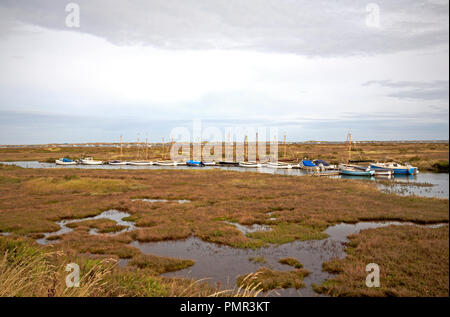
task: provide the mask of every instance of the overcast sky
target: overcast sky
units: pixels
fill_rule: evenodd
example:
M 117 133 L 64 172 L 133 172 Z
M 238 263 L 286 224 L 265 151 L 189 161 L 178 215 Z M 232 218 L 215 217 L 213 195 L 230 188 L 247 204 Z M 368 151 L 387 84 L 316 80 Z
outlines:
M 0 0 L 0 144 L 111 141 L 118 141 L 121 133 L 128 142 L 148 136 L 152 142 L 169 136 L 171 129 L 178 126 L 191 127 L 193 119 L 201 119 L 204 127 L 213 126 L 223 129 L 229 126 L 278 127 L 280 135 L 286 131 L 289 140 L 345 140 L 349 128 L 356 140 L 448 139 L 449 87 L 449 9 L 447 0 L 352 1 L 292 0 L 94 0 L 72 1 L 80 6 L 80 26 L 71 28 L 66 25 L 66 5 L 71 1 L 51 0 Z

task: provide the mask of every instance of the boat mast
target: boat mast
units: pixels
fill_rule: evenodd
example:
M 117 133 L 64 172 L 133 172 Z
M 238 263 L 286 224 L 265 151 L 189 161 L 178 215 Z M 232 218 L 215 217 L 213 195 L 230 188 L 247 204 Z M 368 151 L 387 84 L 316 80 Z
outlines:
M 120 137 L 120 160 L 122 160 L 123 153 L 122 150 L 122 134 Z
M 256 153 L 256 162 L 259 162 L 258 147 L 259 140 L 258 139 L 258 132 L 256 132 L 256 143 L 255 147 Z
M 284 138 L 284 153 L 283 157 L 285 160 L 286 156 L 286 149 L 287 151 L 286 144 L 286 133 L 285 131 Z
M 148 160 L 148 136 L 146 139 L 146 160 Z
M 347 138 L 348 150 L 347 164 L 349 164 L 349 163 L 351 156 L 351 134 L 349 130 Z
M 139 144 L 140 146 L 140 140 L 138 136 L 137 143 L 137 160 L 141 159 L 140 158 L 140 149 Z

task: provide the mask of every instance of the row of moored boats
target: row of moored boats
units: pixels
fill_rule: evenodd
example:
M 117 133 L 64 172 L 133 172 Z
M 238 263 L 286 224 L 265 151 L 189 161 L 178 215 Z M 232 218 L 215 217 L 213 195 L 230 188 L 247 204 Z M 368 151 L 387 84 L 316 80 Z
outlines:
M 54 162 L 58 165 L 75 165 L 79 164 L 86 165 L 103 165 L 105 164 L 115 166 L 125 165 L 142 166 L 194 166 L 198 167 L 207 166 L 237 166 L 247 168 L 260 168 L 264 167 L 278 169 L 303 169 L 313 171 L 339 171 L 340 174 L 352 176 L 391 176 L 395 174 L 414 175 L 418 173 L 418 168 L 405 163 L 405 165 L 393 162 L 387 163 L 372 163 L 368 166 L 355 165 L 349 164 L 332 165 L 323 160 L 303 160 L 299 163 L 273 162 L 262 163 L 254 161 L 246 162 L 216 161 L 198 161 L 194 160 L 182 161 L 125 161 L 118 160 L 106 161 L 95 160 L 90 157 L 77 160 L 73 160 L 66 158 L 62 158 Z

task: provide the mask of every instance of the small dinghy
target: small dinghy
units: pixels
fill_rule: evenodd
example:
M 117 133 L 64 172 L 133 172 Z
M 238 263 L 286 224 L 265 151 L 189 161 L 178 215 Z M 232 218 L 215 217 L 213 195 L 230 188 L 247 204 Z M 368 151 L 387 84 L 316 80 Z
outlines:
M 206 166 L 215 166 L 216 164 L 216 162 L 215 161 L 212 161 L 208 162 L 204 162 L 202 163 Z
M 186 160 L 186 165 L 189 166 L 197 167 L 201 167 L 205 166 L 203 162 L 199 161 L 189 160 L 187 162 Z
M 343 168 L 352 168 L 357 169 L 363 171 L 369 170 L 373 170 L 374 172 L 374 176 L 377 177 L 379 176 L 390 177 L 393 175 L 393 171 L 389 169 L 382 169 L 384 168 L 374 169 L 369 167 L 357 166 L 359 165 L 341 164 L 343 165 L 339 165 Z
M 173 161 L 158 161 L 154 162 L 154 165 L 159 166 L 174 166 L 178 165 L 178 163 Z
M 346 166 L 345 165 L 340 168 L 341 175 L 356 176 L 363 176 L 370 177 L 374 176 L 375 172 L 374 170 L 370 170 L 368 167 L 366 170 L 362 170 L 354 167 Z
M 115 165 L 113 166 L 120 165 L 127 165 L 127 162 L 126 161 L 112 160 L 114 161 L 110 161 L 106 164 L 111 165 Z
M 71 160 L 67 158 L 62 158 L 58 160 L 55 160 L 55 163 L 58 165 L 75 165 L 78 163 L 75 161 Z
M 239 166 L 241 167 L 250 168 L 258 168 L 262 167 L 262 164 L 255 162 L 239 162 Z
M 153 162 L 149 161 L 132 161 L 127 163 L 128 165 L 139 166 L 148 166 L 153 165 Z
M 266 165 L 266 167 L 280 169 L 291 169 L 295 166 L 290 164 L 282 162 L 268 162 Z
M 103 161 L 93 160 L 93 158 L 91 157 L 87 157 L 89 158 L 84 158 L 80 160 L 81 164 L 86 165 L 102 165 L 103 163 Z

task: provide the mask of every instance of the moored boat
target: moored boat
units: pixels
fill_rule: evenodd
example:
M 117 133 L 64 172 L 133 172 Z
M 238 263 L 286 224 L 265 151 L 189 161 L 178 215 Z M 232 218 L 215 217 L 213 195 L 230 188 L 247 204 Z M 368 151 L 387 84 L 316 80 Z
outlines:
M 86 157 L 88 158 L 84 158 L 80 160 L 81 164 L 86 165 L 102 165 L 103 163 L 103 161 L 95 160 L 91 157 Z
M 239 166 L 241 167 L 252 168 L 258 168 L 262 167 L 262 164 L 261 163 L 253 162 L 246 162 L 242 161 L 244 162 L 239 162 Z
M 375 172 L 376 171 L 368 169 L 366 170 L 361 170 L 356 168 L 348 167 L 342 167 L 340 171 L 341 173 L 341 175 L 356 176 L 363 176 L 370 177 L 374 176 Z
M 205 166 L 203 162 L 201 161 L 188 160 L 187 162 L 186 160 L 186 165 L 189 166 L 197 167 L 201 167 Z
M 364 170 L 362 171 L 368 170 L 366 169 L 372 170 L 375 172 L 374 175 L 376 177 L 381 176 L 390 177 L 393 175 L 393 171 L 389 169 L 380 168 L 378 169 L 374 169 L 369 166 L 370 167 L 365 167 L 357 165 L 352 165 L 348 164 L 346 165 L 342 165 L 340 166 L 344 166 L 357 169 L 360 170 Z
M 239 166 L 239 162 L 227 161 L 220 161 L 219 160 L 218 165 L 223 166 L 228 166 L 230 167 L 235 166 Z
M 129 165 L 136 166 L 148 166 L 153 165 L 153 162 L 151 161 L 131 161 L 126 163 Z
M 55 160 L 55 163 L 58 165 L 74 165 L 78 164 L 77 162 L 67 158 L 62 158 L 58 160 Z
M 203 161 L 203 164 L 206 166 L 215 166 L 216 164 L 216 162 L 214 161 L 209 161 L 207 162 Z
M 125 161 L 114 160 L 112 161 L 107 162 L 108 165 L 115 165 L 113 166 L 120 165 L 127 165 L 127 162 Z
M 157 161 L 153 163 L 153 165 L 160 166 L 175 166 L 179 165 L 178 162 L 172 161 Z
M 372 163 L 370 164 L 370 168 L 375 170 L 377 169 L 392 170 L 394 174 L 413 175 L 417 174 L 418 172 L 418 168 L 410 165 L 409 164 L 405 165 L 393 162 L 388 162 L 390 163 Z
M 291 169 L 295 166 L 293 165 L 288 163 L 280 162 L 267 162 L 265 166 L 270 168 L 285 169 Z
M 311 161 L 309 160 L 303 160 L 299 163 L 299 167 L 302 169 L 309 170 L 317 170 L 320 168 Z

